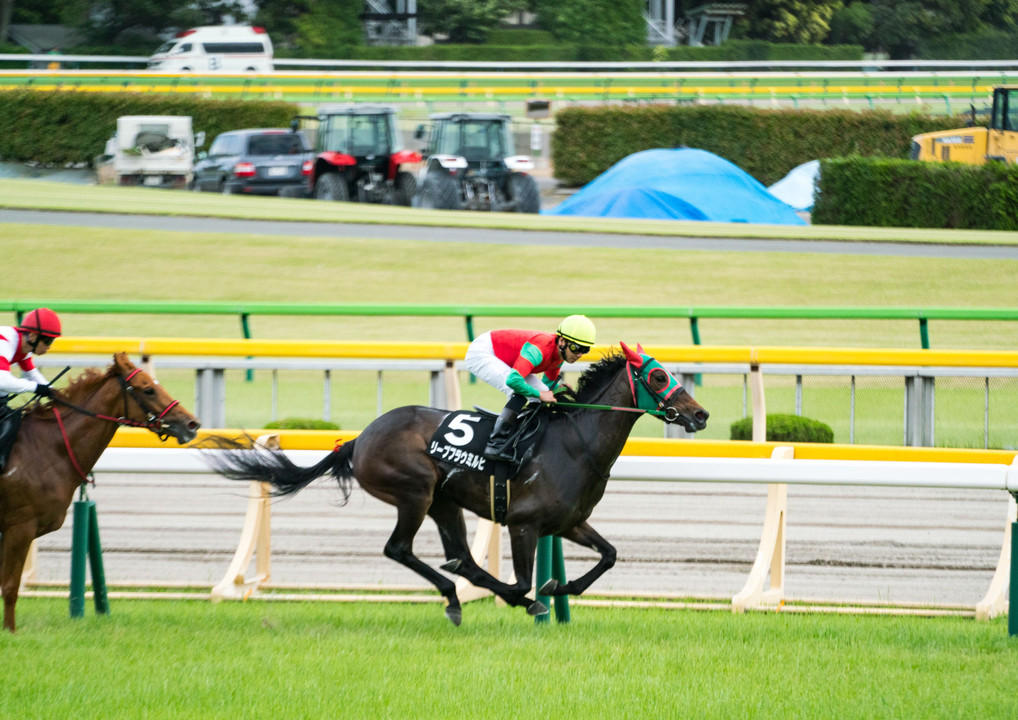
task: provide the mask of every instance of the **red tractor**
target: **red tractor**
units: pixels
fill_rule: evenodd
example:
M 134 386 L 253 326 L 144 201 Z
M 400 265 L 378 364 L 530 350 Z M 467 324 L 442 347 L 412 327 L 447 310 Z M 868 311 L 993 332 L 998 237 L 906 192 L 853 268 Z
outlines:
M 373 105 L 323 105 L 316 116 L 298 118 L 317 121 L 314 166 L 309 190 L 313 198 L 321 200 L 366 202 L 409 206 L 417 190 L 416 178 L 405 166 L 421 162 L 421 155 L 415 151 L 403 149 L 399 130 L 396 123 L 396 111 L 393 107 Z

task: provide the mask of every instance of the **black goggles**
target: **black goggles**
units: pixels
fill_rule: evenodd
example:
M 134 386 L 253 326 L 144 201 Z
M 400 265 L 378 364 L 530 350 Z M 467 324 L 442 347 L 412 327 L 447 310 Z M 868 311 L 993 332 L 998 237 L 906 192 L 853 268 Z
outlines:
M 43 335 L 41 333 L 38 337 L 38 341 L 45 345 L 49 346 L 55 341 L 56 337 Z
M 590 350 L 590 346 L 582 345 L 571 341 L 567 341 L 567 349 L 574 354 L 583 355 L 587 354 Z

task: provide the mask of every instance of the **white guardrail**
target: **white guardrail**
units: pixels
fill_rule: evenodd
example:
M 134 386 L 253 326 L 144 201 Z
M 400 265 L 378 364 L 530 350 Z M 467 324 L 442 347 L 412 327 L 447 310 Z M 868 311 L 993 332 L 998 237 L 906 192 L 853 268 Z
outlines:
M 1012 70 L 1018 67 L 1018 60 L 836 60 L 830 61 L 804 60 L 674 61 L 654 61 L 638 62 L 630 61 L 598 62 L 544 61 L 474 61 L 334 59 L 296 59 L 274 58 L 273 65 L 277 67 L 350 69 L 355 68 L 398 68 L 407 70 L 440 68 L 502 71 L 506 70 L 531 69 L 553 72 L 565 70 L 592 71 L 628 71 L 637 70 L 671 72 L 680 71 L 689 72 L 746 70 L 755 73 L 768 70 L 797 69 L 809 69 L 826 72 L 833 70 L 877 72 L 983 70 Z M 52 63 L 103 64 L 147 64 L 148 56 L 124 56 L 0 53 L 0 61 L 36 63 L 43 68 Z
M 795 447 L 777 445 L 769 458 L 621 455 L 612 470 L 612 480 L 765 484 L 769 486 L 763 529 L 757 556 L 743 589 L 731 599 L 733 611 L 779 607 L 784 599 L 785 552 L 788 484 L 941 488 L 995 490 L 1018 493 L 1018 457 L 1010 463 L 812 459 L 795 459 Z M 222 581 L 212 591 L 212 600 L 245 598 L 268 579 L 271 548 L 269 487 L 252 482 L 244 527 L 236 554 Z M 210 473 L 198 450 L 125 447 L 110 447 L 101 457 L 94 471 L 105 473 Z M 988 591 L 975 608 L 977 619 L 990 619 L 1008 611 L 1006 603 L 1010 576 L 1012 523 L 1016 522 L 1016 502 L 1011 494 L 998 564 Z M 487 559 L 491 574 L 499 573 L 501 532 L 488 520 L 480 520 L 471 552 L 480 565 Z M 328 452 L 324 450 L 285 450 L 290 459 L 301 465 L 313 465 Z M 460 580 L 461 599 L 468 600 L 487 594 Z M 34 576 L 34 551 L 22 581 Z M 275 447 L 279 437 L 268 435 L 258 441 Z M 682 447 L 695 452 L 696 442 L 671 441 Z M 254 577 L 246 576 L 253 558 L 256 564 Z

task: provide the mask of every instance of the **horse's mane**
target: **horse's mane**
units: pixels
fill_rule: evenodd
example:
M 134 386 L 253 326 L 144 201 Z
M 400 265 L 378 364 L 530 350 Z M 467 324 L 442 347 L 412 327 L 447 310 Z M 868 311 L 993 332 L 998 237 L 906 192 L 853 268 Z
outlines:
M 617 374 L 626 361 L 626 356 L 619 351 L 613 350 L 607 354 L 600 360 L 593 364 L 580 376 L 577 386 L 577 403 L 587 403 L 598 395 L 603 389 Z
M 88 368 L 79 376 L 70 382 L 65 388 L 61 388 L 59 392 L 64 400 L 75 405 L 80 405 L 90 393 L 94 392 L 97 386 L 115 373 L 115 366 L 111 365 L 108 369 L 102 370 L 95 368 Z M 27 416 L 38 415 L 51 416 L 52 412 L 51 406 L 60 404 L 49 401 L 36 404 Z

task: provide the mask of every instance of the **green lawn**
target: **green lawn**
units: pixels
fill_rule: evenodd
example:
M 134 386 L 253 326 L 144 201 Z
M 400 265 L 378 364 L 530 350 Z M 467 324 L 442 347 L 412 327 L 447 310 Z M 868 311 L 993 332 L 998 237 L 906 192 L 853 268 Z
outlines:
M 3 295 L 8 298 L 116 299 L 365 303 L 610 305 L 785 305 L 789 306 L 1014 307 L 1018 300 L 1013 278 L 1018 276 L 1018 261 L 937 259 L 798 253 L 755 253 L 520 246 L 308 237 L 273 237 L 164 231 L 145 232 L 12 224 L 3 226 L 5 254 L 18 258 L 18 269 L 5 278 Z M 919 347 L 918 323 L 903 321 L 831 321 L 702 320 L 699 327 L 704 345 L 791 345 Z M 464 341 L 463 318 L 300 318 L 254 317 L 251 324 L 253 337 L 370 340 Z M 239 318 L 195 316 L 76 315 L 65 318 L 66 334 L 168 337 L 240 337 Z M 1018 323 L 934 321 L 929 326 L 934 348 L 1011 349 L 1018 346 Z M 692 343 L 687 320 L 599 320 L 599 340 L 688 345 Z M 538 327 L 551 325 L 547 318 L 478 318 L 476 332 L 508 323 Z
M 1005 620 L 981 623 L 959 618 L 876 617 L 617 609 L 574 607 L 572 624 L 536 626 L 522 611 L 498 608 L 490 600 L 467 604 L 459 629 L 444 619 L 440 604 L 224 603 L 113 600 L 111 616 L 69 620 L 66 600 L 26 598 L 19 604 L 20 628 L 18 635 L 0 634 L 0 652 L 4 659 L 4 691 L 0 695 L 0 716 L 22 720 L 58 718 L 390 718 L 501 717 L 622 718 L 915 718 L 1014 717 L 1018 707 L 1012 688 L 1018 680 L 1018 641 L 1007 636 Z

